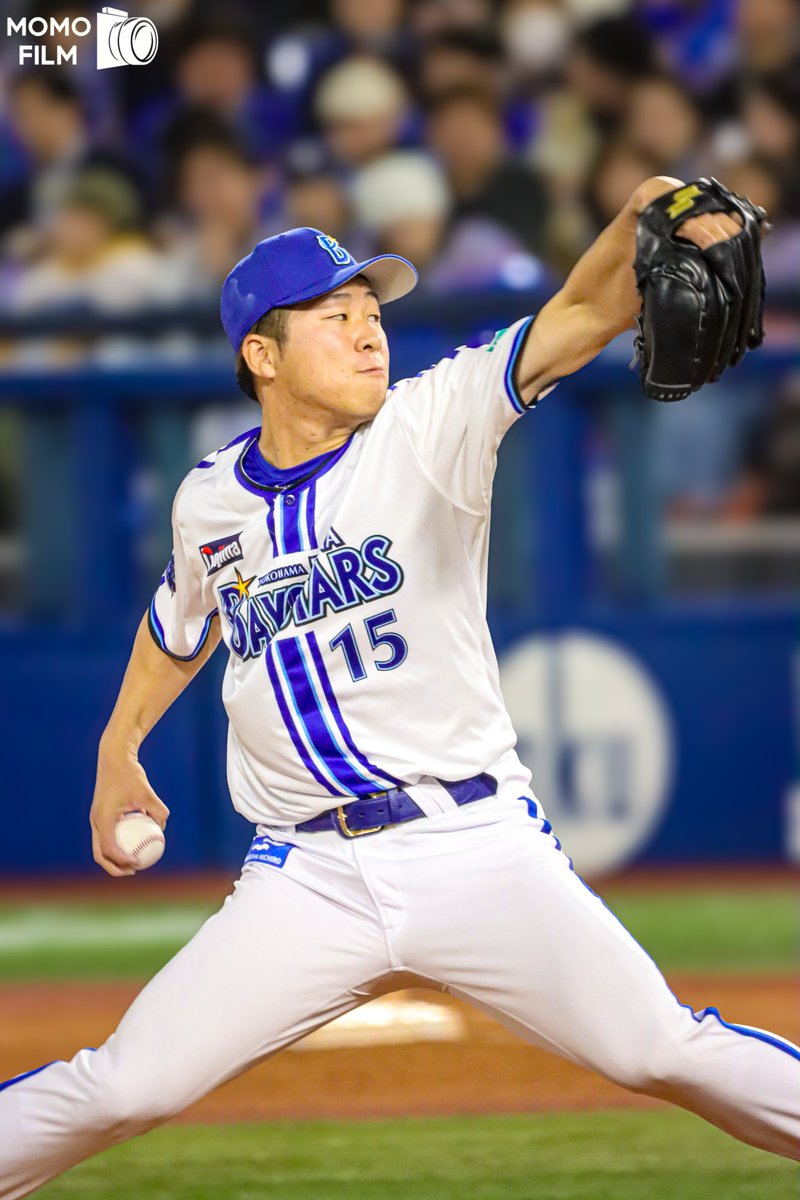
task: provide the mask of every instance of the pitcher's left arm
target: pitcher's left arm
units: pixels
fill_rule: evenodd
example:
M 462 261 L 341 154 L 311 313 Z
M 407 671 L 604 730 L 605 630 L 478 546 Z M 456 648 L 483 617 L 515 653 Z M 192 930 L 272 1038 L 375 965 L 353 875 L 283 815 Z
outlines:
M 652 177 L 639 186 L 621 211 L 579 260 L 559 292 L 544 306 L 533 324 L 516 365 L 516 384 L 524 403 L 530 403 L 551 384 L 586 364 L 620 333 L 633 327 L 642 306 L 634 270 L 637 247 L 637 222 L 644 209 L 658 198 L 683 187 L 681 181 L 665 177 Z M 741 221 L 725 212 L 707 212 L 688 218 L 678 226 L 678 235 L 704 251 L 716 243 L 738 236 L 742 230 Z

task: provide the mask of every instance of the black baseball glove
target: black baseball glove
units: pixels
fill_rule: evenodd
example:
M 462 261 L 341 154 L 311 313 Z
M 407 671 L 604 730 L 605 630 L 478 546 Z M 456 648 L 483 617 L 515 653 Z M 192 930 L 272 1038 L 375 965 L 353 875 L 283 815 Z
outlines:
M 643 300 L 636 342 L 642 385 L 647 396 L 664 401 L 681 400 L 708 382 L 717 381 L 726 367 L 739 363 L 747 350 L 757 348 L 763 340 L 764 275 L 760 251 L 761 229 L 766 217 L 764 210 L 729 191 L 716 180 L 702 178 L 653 201 L 640 214 L 637 224 L 637 251 L 634 266 L 637 286 Z M 737 235 L 703 250 L 674 233 L 685 220 L 713 211 L 740 217 L 743 230 Z

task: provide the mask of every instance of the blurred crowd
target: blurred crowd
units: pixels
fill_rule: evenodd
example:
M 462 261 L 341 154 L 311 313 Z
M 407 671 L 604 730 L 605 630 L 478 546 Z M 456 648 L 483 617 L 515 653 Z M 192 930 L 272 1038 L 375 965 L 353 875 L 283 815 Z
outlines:
M 763 247 L 770 286 L 796 286 L 800 262 L 800 5 L 797 0 L 397 0 L 277 0 L 248 6 L 187 0 L 137 0 L 136 15 L 151 17 L 159 30 L 159 53 L 150 65 L 98 72 L 90 39 L 81 39 L 77 66 L 20 68 L 13 38 L 0 49 L 0 292 L 4 308 L 26 315 L 61 306 L 122 314 L 149 306 L 213 300 L 228 269 L 261 238 L 300 223 L 323 228 L 359 256 L 389 250 L 409 257 L 421 268 L 423 291 L 440 296 L 480 289 L 532 289 L 556 284 L 642 179 L 657 173 L 687 178 L 710 173 L 767 208 L 775 229 Z M 800 508 L 796 487 L 770 492 L 767 467 L 798 423 L 790 389 L 778 415 L 741 391 L 714 470 L 696 446 L 718 420 L 700 403 L 670 424 L 672 447 L 664 494 L 672 509 L 744 516 Z M 7 0 L 6 14 L 61 19 L 96 12 L 65 0 Z

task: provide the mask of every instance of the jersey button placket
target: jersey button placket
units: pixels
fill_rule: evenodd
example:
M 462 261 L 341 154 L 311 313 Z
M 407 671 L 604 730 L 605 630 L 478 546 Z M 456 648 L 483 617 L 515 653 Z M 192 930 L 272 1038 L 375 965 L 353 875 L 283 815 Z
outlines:
M 289 493 L 285 495 L 285 503 L 288 505 L 294 505 L 296 502 L 296 497 L 293 493 Z

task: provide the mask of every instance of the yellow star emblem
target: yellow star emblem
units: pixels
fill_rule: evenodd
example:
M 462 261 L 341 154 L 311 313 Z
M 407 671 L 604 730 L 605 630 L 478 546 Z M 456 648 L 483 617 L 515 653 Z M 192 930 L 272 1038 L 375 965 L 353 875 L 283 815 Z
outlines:
M 243 579 L 237 567 L 235 568 L 236 578 L 235 586 L 237 589 L 240 597 L 249 597 L 249 588 L 256 577 L 254 576 L 247 579 Z

